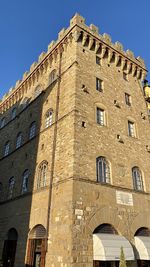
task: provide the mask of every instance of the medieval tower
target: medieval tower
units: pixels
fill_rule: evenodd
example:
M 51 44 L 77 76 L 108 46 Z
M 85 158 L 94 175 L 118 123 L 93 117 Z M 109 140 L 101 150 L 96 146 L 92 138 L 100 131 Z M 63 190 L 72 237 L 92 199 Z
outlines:
M 32 64 L 29 71 L 24 74 L 21 81 L 17 81 L 15 87 L 10 89 L 0 102 L 0 254 L 1 266 L 8 267 L 100 267 L 114 267 L 119 265 L 120 250 L 122 246 L 128 266 L 150 266 L 150 170 L 149 166 L 150 158 L 150 127 L 149 114 L 150 88 L 147 83 L 143 84 L 147 72 L 144 62 L 140 56 L 136 58 L 130 50 L 124 51 L 122 44 L 118 42 L 112 43 L 110 35 L 105 34 L 101 35 L 95 25 L 86 26 L 83 16 L 76 14 L 70 21 L 69 29 L 63 29 L 58 35 L 58 40 L 49 44 L 47 52 L 43 52 L 39 57 L 38 61 Z

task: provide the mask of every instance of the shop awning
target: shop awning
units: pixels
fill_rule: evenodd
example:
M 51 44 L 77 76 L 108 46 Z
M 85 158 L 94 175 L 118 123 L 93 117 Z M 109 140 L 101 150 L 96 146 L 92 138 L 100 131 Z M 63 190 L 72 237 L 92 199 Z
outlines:
M 135 241 L 136 255 L 137 259 L 146 260 L 150 260 L 150 237 L 148 236 L 135 236 Z
M 133 249 L 129 241 L 124 237 L 119 235 L 109 234 L 103 234 L 95 233 L 97 234 L 93 234 L 93 258 L 94 260 L 109 261 L 119 261 L 120 257 L 121 247 L 123 247 L 124 255 L 125 253 L 125 258 L 127 261 L 132 260 L 134 260 L 134 254 Z

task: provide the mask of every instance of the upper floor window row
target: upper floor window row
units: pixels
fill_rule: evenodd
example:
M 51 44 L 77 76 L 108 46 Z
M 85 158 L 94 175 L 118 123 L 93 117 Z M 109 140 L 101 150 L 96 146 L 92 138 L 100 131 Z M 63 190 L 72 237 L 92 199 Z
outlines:
M 14 198 L 17 194 L 17 192 L 19 189 L 16 180 L 14 176 L 12 176 L 9 180 L 8 182 L 7 189 L 6 188 L 4 193 L 4 190 L 2 182 L 0 182 L 0 200 L 3 200 L 7 198 L 10 199 Z M 39 164 L 37 177 L 36 182 L 37 180 L 36 189 L 40 189 L 45 187 L 48 183 L 47 176 L 48 166 L 48 162 L 44 160 Z M 25 170 L 22 174 L 21 178 L 20 193 L 23 194 L 27 193 L 29 190 L 29 179 L 31 174 L 30 173 L 29 169 L 25 169 Z
M 102 125 L 100 126 L 105 126 L 106 124 L 106 113 L 104 109 L 97 107 L 96 110 L 96 120 L 97 124 Z M 128 120 L 128 135 L 131 137 L 135 137 L 137 136 L 136 131 L 135 122 Z
M 7 192 L 3 192 L 3 186 L 1 182 L 0 183 L 1 187 L 0 185 L 0 194 L 2 195 L 7 194 L 7 198 L 10 199 L 14 198 L 16 194 L 15 189 L 16 181 L 14 176 L 13 176 L 9 179 L 8 184 L 8 188 Z M 21 194 L 23 194 L 27 192 L 28 190 L 28 185 L 30 173 L 28 169 L 27 169 L 23 172 L 22 177 L 21 190 Z M 0 199 L 2 200 L 2 198 L 0 195 Z
M 96 78 L 96 90 L 100 92 L 103 92 L 104 90 L 104 81 L 101 79 L 97 77 Z M 127 106 L 131 106 L 132 105 L 131 96 L 130 94 L 126 93 L 125 93 L 124 97 L 125 95 L 125 103 Z
M 32 122 L 29 128 L 29 140 L 35 137 L 36 133 L 36 122 L 34 122 L 36 121 Z M 17 135 L 16 139 L 16 143 L 15 148 L 18 149 L 23 143 L 23 136 L 22 132 L 19 132 Z M 11 143 L 9 140 L 5 143 L 4 148 L 4 157 L 8 155 L 10 153 Z
M 11 120 L 15 119 L 15 118 L 17 114 L 17 108 L 16 107 L 14 108 L 13 109 L 11 113 Z M 0 122 L 0 128 L 3 128 L 6 124 L 6 117 L 3 117 Z
M 96 166 L 97 182 L 110 184 L 111 182 L 110 168 L 110 164 L 108 160 L 105 157 L 101 156 L 96 159 Z M 143 180 L 142 174 L 141 170 L 137 167 L 133 167 L 132 169 L 132 173 L 133 189 L 137 191 L 144 191 Z

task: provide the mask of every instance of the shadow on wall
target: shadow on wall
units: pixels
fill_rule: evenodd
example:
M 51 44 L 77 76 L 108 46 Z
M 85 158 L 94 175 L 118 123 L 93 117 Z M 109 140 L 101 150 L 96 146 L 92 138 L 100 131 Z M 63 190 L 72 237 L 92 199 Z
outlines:
M 32 192 L 34 189 L 34 179 L 36 171 L 37 154 L 39 147 L 39 133 L 41 125 L 41 120 L 43 104 L 45 100 L 45 92 L 40 92 L 31 103 L 29 98 L 26 98 L 16 106 L 12 113 L 13 117 L 10 116 L 9 111 L 6 114 L 7 123 L 3 124 L 0 130 L 0 185 L 0 262 L 0 266 L 11 267 L 15 266 L 16 267 L 24 266 L 25 262 L 26 250 L 28 235 L 29 231 L 30 215 L 32 200 Z M 31 258 L 35 258 L 33 254 Z

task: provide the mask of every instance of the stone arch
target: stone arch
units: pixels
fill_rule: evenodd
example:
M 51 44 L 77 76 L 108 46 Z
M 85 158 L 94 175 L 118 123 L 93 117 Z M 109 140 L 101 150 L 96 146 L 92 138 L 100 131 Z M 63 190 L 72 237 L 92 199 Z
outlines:
M 29 238 L 32 239 L 39 239 L 46 238 L 46 230 L 44 226 L 40 224 L 39 224 L 35 226 L 34 226 L 29 233 Z
M 138 229 L 136 230 L 138 231 L 136 231 L 134 236 L 150 236 L 150 229 L 146 227 L 142 227 Z
M 45 227 L 41 224 L 37 224 L 39 225 L 34 226 L 29 233 L 28 238 L 27 248 L 26 263 L 27 266 L 35 266 L 35 262 L 38 262 L 40 267 L 44 267 L 45 265 L 46 248 L 47 242 L 47 233 Z
M 92 215 L 87 224 L 88 231 L 91 236 L 93 232 L 99 225 L 105 224 L 109 224 L 113 226 L 119 234 L 123 235 L 125 232 L 125 226 L 123 221 L 119 215 L 118 216 L 117 208 L 107 207 L 109 206 L 103 206 L 101 209 L 97 210 L 97 212 Z
M 135 218 L 131 226 L 132 235 L 134 239 L 134 236 L 138 229 L 139 230 L 141 228 L 145 228 L 150 229 L 150 216 L 149 212 L 140 212 Z

